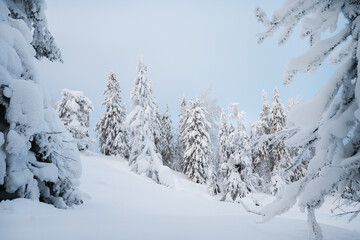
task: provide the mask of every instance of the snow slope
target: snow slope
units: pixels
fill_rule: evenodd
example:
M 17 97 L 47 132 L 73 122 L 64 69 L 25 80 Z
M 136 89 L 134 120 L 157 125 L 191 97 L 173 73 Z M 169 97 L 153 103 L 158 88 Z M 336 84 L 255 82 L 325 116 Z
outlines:
M 206 187 L 188 181 L 184 175 L 175 172 L 175 190 L 155 183 L 151 180 L 131 172 L 126 162 L 120 159 L 88 153 L 82 156 L 83 174 L 81 181 L 81 189 L 87 196 L 84 204 L 68 210 L 57 209 L 50 205 L 26 199 L 18 199 L 10 201 L 4 201 L 0 203 L 0 240 L 28 239 L 47 240 L 65 239 L 69 240 L 74 239 L 163 239 L 248 239 L 271 239 L 282 240 L 297 239 L 302 240 L 308 238 L 306 216 L 297 209 L 293 209 L 288 213 L 269 222 L 261 224 L 256 223 L 260 220 L 259 216 L 246 212 L 242 206 L 238 204 L 220 202 L 207 195 Z M 325 239 L 360 239 L 359 227 L 360 223 L 359 218 L 347 225 L 345 218 L 336 219 L 332 218 L 329 212 L 330 207 L 327 202 L 318 214 L 318 218 L 323 230 Z M 271 201 L 271 197 L 259 194 L 245 200 L 250 207 L 254 207 L 252 198 L 264 203 Z

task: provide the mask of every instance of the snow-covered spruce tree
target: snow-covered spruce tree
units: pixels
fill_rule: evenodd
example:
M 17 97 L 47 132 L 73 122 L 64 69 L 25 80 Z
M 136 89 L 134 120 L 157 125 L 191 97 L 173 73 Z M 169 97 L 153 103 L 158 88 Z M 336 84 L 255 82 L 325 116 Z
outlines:
M 149 123 L 151 124 L 150 128 L 154 136 L 154 142 L 158 152 L 161 152 L 161 147 L 164 143 L 162 136 L 162 131 L 161 120 L 162 116 L 160 113 L 159 108 L 154 96 L 151 80 L 147 78 L 147 68 L 144 64 L 141 55 L 137 69 L 137 74 L 134 87 L 131 93 L 131 99 L 133 103 L 133 106 L 142 105 L 145 101 L 151 109 L 151 110 L 155 115 L 154 119 Z M 149 93 L 145 95 L 144 91 L 149 91 Z M 150 97 L 146 100 L 142 99 L 145 97 Z
M 214 196 L 220 194 L 221 190 L 219 182 L 218 173 L 220 171 L 215 170 L 215 167 L 213 163 L 211 164 L 210 162 L 207 174 L 208 176 L 208 191 L 211 196 Z
M 164 165 L 165 165 L 171 168 L 174 165 L 175 149 L 173 137 L 172 123 L 168 105 L 165 112 L 162 116 L 161 121 L 162 138 L 161 153 Z
M 291 169 L 290 177 L 290 181 L 293 182 L 297 181 L 306 175 L 306 171 L 308 159 L 311 159 L 313 156 L 312 151 L 307 151 L 308 153 L 304 155 L 302 160 L 300 164 L 295 168 Z M 296 99 L 290 97 L 287 104 L 287 115 L 288 115 L 293 107 L 297 105 L 301 102 L 298 96 Z M 291 159 L 298 158 L 299 156 L 299 150 L 297 146 L 292 146 L 294 147 L 288 147 L 288 151 Z M 292 128 L 289 125 L 288 128 Z
M 186 121 L 182 136 L 184 143 L 184 168 L 183 172 L 193 181 L 197 183 L 205 184 L 208 179 L 208 172 L 210 160 L 211 159 L 210 138 L 208 131 L 209 131 L 210 125 L 205 116 L 205 111 L 200 100 L 197 97 L 194 101 L 190 101 L 190 106 L 186 110 Z
M 175 146 L 175 158 L 174 163 L 172 168 L 177 171 L 183 171 L 183 163 L 184 149 L 184 145 L 182 135 L 184 131 L 185 127 L 186 119 L 186 112 L 187 106 L 186 99 L 187 98 L 183 97 L 180 105 L 179 114 L 179 121 L 177 131 Z
M 128 127 L 130 152 L 129 157 L 129 164 L 133 172 L 144 175 L 152 179 L 156 182 L 168 186 L 173 186 L 173 176 L 169 168 L 163 165 L 161 154 L 155 144 L 155 137 L 160 136 L 159 119 L 152 88 L 151 83 L 147 77 L 147 69 L 143 62 L 141 57 L 139 63 L 137 70 L 137 75 L 135 81 L 135 85 L 131 93 L 131 98 L 134 108 L 132 112 L 127 116 L 126 123 Z
M 270 182 L 270 152 L 268 135 L 270 134 L 269 118 L 270 110 L 270 106 L 267 100 L 267 94 L 263 89 L 262 93 L 263 103 L 261 111 L 259 115 L 259 120 L 256 124 L 255 131 L 255 139 L 256 145 L 253 151 L 253 159 L 254 171 L 266 182 Z
M 99 139 L 99 145 L 101 153 L 105 155 L 118 155 L 123 158 L 127 159 L 129 154 L 129 148 L 127 142 L 127 131 L 124 122 L 126 111 L 125 107 L 122 103 L 122 99 L 120 95 L 121 90 L 120 88 L 120 84 L 117 80 L 115 74 L 111 72 L 108 80 L 106 88 L 104 92 L 105 98 L 103 105 L 107 108 L 103 116 L 96 125 L 95 130 Z
M 245 126 L 240 124 L 242 124 L 242 123 L 240 119 L 242 113 L 239 112 L 238 107 L 239 103 L 234 103 L 230 105 L 228 109 L 229 111 L 228 117 L 228 121 L 230 122 L 229 128 L 228 141 L 228 146 L 229 156 L 230 156 L 236 152 L 241 146 L 241 132 L 244 130 Z
M 209 180 L 209 184 L 210 186 L 209 191 L 211 195 L 217 195 L 219 192 L 218 180 L 218 176 L 221 174 L 219 170 L 220 168 L 220 164 L 218 154 L 218 146 L 219 144 L 218 139 L 219 123 L 221 108 L 217 105 L 215 97 L 211 97 L 210 92 L 211 94 L 211 88 L 209 88 L 200 95 L 199 99 L 200 99 L 205 110 L 205 116 L 210 125 L 211 126 L 209 130 L 211 153 L 211 157 L 209 165 L 209 170 L 208 174 Z
M 49 96 L 39 84 L 34 64 L 34 56 L 39 59 L 45 57 L 52 61 L 62 61 L 60 53 L 47 27 L 47 21 L 44 13 L 45 5 L 44 1 L 31 0 L 25 1 L 8 1 L 0 0 L 0 46 L 1 58 L 7 61 L 0 61 L 0 166 L 0 200 L 20 197 L 43 201 L 60 208 L 65 208 L 74 204 L 80 204 L 82 200 L 78 189 L 81 170 L 81 164 L 78 152 L 70 134 L 65 129 L 56 112 L 51 106 L 51 101 Z
M 187 104 L 186 99 L 187 98 L 183 97 L 180 105 L 179 116 L 179 126 L 180 132 L 183 132 L 185 128 L 186 123 L 187 111 Z
M 90 113 L 94 110 L 91 101 L 80 91 L 74 91 L 66 89 L 63 89 L 61 94 L 62 96 L 61 100 L 57 104 L 57 111 L 59 116 L 65 127 L 72 135 L 76 142 L 79 151 L 84 151 L 88 149 L 89 145 L 94 144 L 94 139 L 90 136 L 89 129 L 90 122 L 89 121 L 90 117 Z
M 224 109 L 222 109 L 220 120 L 219 132 L 218 136 L 219 142 L 219 148 L 218 153 L 219 153 L 220 173 L 220 184 L 222 190 L 224 186 L 224 180 L 228 174 L 228 172 L 229 168 L 227 166 L 230 155 L 228 148 L 228 143 L 229 131 L 227 123 L 227 117 L 226 113 Z
M 202 105 L 205 110 L 206 111 L 205 116 L 211 127 L 209 131 L 210 138 L 211 142 L 211 148 L 213 155 L 214 153 L 213 159 L 216 161 L 215 157 L 217 153 L 218 147 L 218 139 L 219 123 L 221 111 L 221 107 L 218 106 L 216 102 L 216 98 L 211 96 L 211 90 L 212 89 L 208 88 L 201 95 L 200 93 L 199 99 L 201 100 L 202 104 Z
M 245 112 L 238 112 L 238 104 L 232 104 L 230 108 L 232 111 L 231 117 L 236 119 L 237 127 L 229 133 L 235 136 L 228 139 L 227 146 L 231 146 L 234 149 L 227 155 L 230 155 L 229 159 L 221 165 L 221 170 L 223 174 L 223 181 L 222 185 L 223 187 L 222 194 L 223 194 L 222 201 L 231 201 L 238 202 L 240 198 L 245 197 L 248 193 L 256 191 L 260 184 L 259 178 L 258 174 L 254 173 L 251 155 L 251 150 L 249 142 L 249 139 L 244 122 L 245 116 Z
M 291 159 L 289 154 L 288 149 L 285 145 L 283 138 L 278 138 L 274 137 L 271 139 L 270 150 L 270 169 L 271 173 L 270 188 L 270 192 L 274 195 L 286 184 L 290 182 L 290 178 L 285 176 L 284 175 L 285 170 L 291 166 Z M 275 88 L 273 95 L 273 101 L 270 114 L 269 121 L 270 134 L 276 134 L 281 131 L 285 129 L 286 121 L 286 116 L 285 109 L 281 101 L 277 88 Z
M 261 210 L 265 221 L 288 210 L 297 202 L 301 208 L 307 210 L 310 232 L 310 236 L 314 239 L 322 239 L 321 229 L 316 221 L 314 211 L 321 206 L 326 196 L 334 191 L 341 193 L 347 188 L 354 187 L 351 195 L 347 196 L 348 204 L 358 204 L 360 200 L 360 176 L 359 172 L 360 160 L 359 156 L 360 134 L 360 121 L 359 100 L 360 86 L 358 82 L 359 70 L 359 47 L 360 6 L 359 1 L 353 0 L 313 0 L 295 1 L 287 0 L 280 9 L 276 10 L 271 21 L 267 19 L 263 10 L 256 8 L 257 19 L 264 24 L 267 30 L 259 36 L 259 43 L 279 30 L 283 28 L 279 40 L 280 44 L 284 44 L 297 24 L 302 22 L 301 33 L 303 37 L 309 37 L 310 43 L 309 50 L 303 55 L 290 61 L 286 67 L 283 78 L 284 84 L 290 84 L 297 73 L 315 72 L 329 55 L 332 62 L 339 65 L 338 69 L 328 81 L 314 96 L 312 100 L 294 107 L 287 120 L 301 129 L 285 143 L 290 146 L 297 146 L 300 150 L 299 156 L 294 162 L 291 168 L 295 168 L 302 162 L 302 153 L 314 149 L 314 157 L 310 159 L 305 177 L 296 182 L 286 186 L 282 194 L 272 203 Z M 336 32 L 338 18 L 341 13 L 348 23 Z M 322 33 L 329 29 L 331 36 L 326 38 L 322 37 Z M 352 217 L 356 217 L 360 210 L 353 212 Z
M 235 159 L 231 158 L 227 162 L 222 164 L 221 167 L 221 171 L 224 175 L 222 179 L 222 187 L 221 191 L 222 195 L 221 201 L 234 202 L 239 202 L 239 201 L 246 191 L 247 190 L 243 188 L 244 186 L 237 168 L 235 167 L 234 160 Z

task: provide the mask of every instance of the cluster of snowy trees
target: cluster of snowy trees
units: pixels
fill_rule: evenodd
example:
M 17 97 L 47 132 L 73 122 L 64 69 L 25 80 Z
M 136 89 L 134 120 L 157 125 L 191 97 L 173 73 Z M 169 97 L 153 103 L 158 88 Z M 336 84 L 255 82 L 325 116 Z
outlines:
M 111 72 L 104 93 L 105 113 L 95 126 L 101 153 L 126 159 L 134 172 L 144 175 L 161 184 L 172 186 L 173 182 L 171 168 L 184 173 L 194 182 L 208 185 L 210 195 L 219 195 L 221 200 L 237 202 L 249 193 L 259 191 L 277 195 L 277 200 L 262 209 L 260 213 L 267 220 L 288 210 L 297 202 L 308 214 L 311 236 L 315 239 L 322 239 L 321 230 L 315 219 L 315 209 L 320 207 L 326 195 L 338 191 L 347 204 L 357 206 L 360 201 L 360 164 L 359 157 L 360 135 L 359 86 L 357 82 L 359 67 L 360 3 L 356 0 L 306 0 L 300 1 L 286 0 L 282 7 L 274 12 L 272 19 L 268 19 L 264 11 L 258 7 L 255 11 L 257 18 L 267 29 L 259 35 L 259 43 L 281 29 L 279 44 L 284 44 L 298 24 L 302 21 L 301 36 L 309 38 L 310 49 L 303 55 L 287 63 L 283 79 L 284 84 L 291 83 L 296 74 L 316 71 L 327 58 L 339 67 L 333 76 L 318 92 L 310 102 L 298 104 L 295 100 L 290 101 L 287 112 L 281 102 L 278 90 L 274 90 L 271 107 L 263 91 L 263 103 L 258 122 L 247 128 L 245 122 L 245 113 L 239 110 L 238 104 L 232 104 L 227 111 L 218 107 L 214 98 L 210 98 L 208 92 L 187 102 L 185 98 L 181 101 L 178 128 L 173 130 L 169 108 L 161 115 L 145 65 L 140 58 L 133 89 L 131 93 L 132 110 L 128 115 L 122 102 L 120 84 Z M 81 166 L 78 151 L 86 151 L 95 140 L 89 134 L 89 115 L 93 108 L 89 99 L 81 92 L 64 89 L 56 110 L 51 105 L 49 96 L 38 83 L 38 79 L 34 65 L 34 58 L 62 62 L 61 54 L 47 26 L 44 0 L 15 1 L 9 0 L 0 0 L 0 122 L 0 200 L 21 197 L 40 200 L 62 208 L 82 203 L 81 195 L 78 189 Z M 347 20 L 347 24 L 337 31 L 337 23 L 340 14 Z M 360 214 L 358 210 L 350 213 L 352 218 Z M 330 37 L 323 38 L 322 33 L 328 30 Z
M 207 105 L 197 98 L 187 105 L 184 98 L 181 103 L 179 127 L 180 139 L 176 145 L 180 147 L 180 163 L 177 164 L 190 179 L 198 183 L 208 183 L 210 194 L 214 195 L 219 194 L 224 201 L 238 201 L 251 192 L 263 192 L 270 193 L 275 195 L 284 185 L 297 180 L 305 174 L 306 161 L 302 161 L 302 165 L 294 169 L 290 173 L 284 174 L 292 165 L 291 159 L 298 156 L 296 147 L 288 148 L 284 143 L 288 134 L 286 126 L 286 113 L 277 89 L 275 89 L 271 109 L 264 91 L 263 96 L 264 101 L 258 122 L 252 125 L 252 129 L 247 129 L 245 122 L 245 112 L 239 111 L 238 104 L 229 105 L 228 114 L 222 108 L 219 127 L 210 124 L 209 118 L 218 119 L 217 112 L 209 115 Z M 210 129 L 217 129 L 218 133 L 216 148 L 212 149 Z
M 165 113 L 161 114 L 155 98 L 151 82 L 147 75 L 147 69 L 141 57 L 137 69 L 137 73 L 131 95 L 133 109 L 128 115 L 122 102 L 120 84 L 116 78 L 115 74 L 111 72 L 104 92 L 105 98 L 103 104 L 106 108 L 105 113 L 96 125 L 95 130 L 98 136 L 100 152 L 106 155 L 118 156 L 127 160 L 133 171 L 146 176 L 159 183 L 169 186 L 173 185 L 172 174 L 169 168 L 177 171 L 181 171 L 194 182 L 208 185 L 210 195 L 219 195 L 221 200 L 238 202 L 249 193 L 259 191 L 275 195 L 283 186 L 304 176 L 306 167 L 305 160 L 296 168 L 285 174 L 292 165 L 291 159 L 297 157 L 299 150 L 295 147 L 288 148 L 285 144 L 288 133 L 286 126 L 286 113 L 277 89 L 274 90 L 272 106 L 268 103 L 266 94 L 263 90 L 263 104 L 258 122 L 252 125 L 252 129 L 247 129 L 245 121 L 245 112 L 240 111 L 237 103 L 231 104 L 227 112 L 216 105 L 216 99 L 209 97 L 209 90 L 189 102 L 183 97 L 180 107 L 179 124 L 177 133 L 173 129 L 168 106 Z M 72 135 L 80 151 L 86 150 L 93 140 L 89 135 L 89 115 L 93 108 L 90 101 L 81 92 L 64 89 L 62 93 L 62 98 L 57 105 L 57 111 L 65 127 Z M 292 101 L 291 106 L 296 105 L 296 101 Z
M 280 100 L 278 89 L 274 91 L 273 102 L 271 108 L 267 101 L 265 92 L 263 92 L 264 101 L 259 121 L 250 130 L 246 128 L 244 112 L 239 111 L 238 104 L 231 104 L 228 115 L 222 109 L 220 127 L 219 123 L 221 108 L 216 105 L 215 99 L 210 97 L 208 92 L 188 102 L 183 98 L 180 105 L 179 124 L 177 131 L 173 129 L 168 107 L 165 113 L 161 114 L 153 92 L 151 81 L 147 78 L 147 69 L 141 57 L 137 70 L 137 74 L 131 96 L 133 110 L 127 115 L 120 96 L 120 87 L 115 75 L 111 72 L 105 93 L 106 97 L 104 103 L 107 111 L 95 127 L 98 133 L 100 150 L 104 155 L 118 155 L 127 160 L 133 171 L 146 176 L 161 184 L 171 185 L 171 174 L 166 167 L 181 171 L 196 183 L 207 184 L 211 195 L 220 195 L 223 201 L 237 201 L 251 192 L 259 191 L 275 194 L 286 184 L 297 180 L 304 175 L 304 164 L 285 175 L 285 171 L 292 166 L 291 158 L 298 156 L 298 151 L 295 147 L 289 148 L 284 145 L 287 136 L 285 108 Z

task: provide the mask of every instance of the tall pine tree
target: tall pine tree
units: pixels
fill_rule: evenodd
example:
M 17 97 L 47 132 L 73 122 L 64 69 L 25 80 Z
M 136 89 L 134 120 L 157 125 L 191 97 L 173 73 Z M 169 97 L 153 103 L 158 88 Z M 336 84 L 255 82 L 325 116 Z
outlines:
M 219 158 L 221 174 L 221 182 L 223 183 L 223 179 L 226 177 L 227 173 L 227 167 L 225 167 L 228 161 L 230 156 L 228 148 L 228 145 L 229 131 L 227 123 L 227 118 L 226 113 L 224 109 L 222 109 L 220 120 L 219 132 L 218 136 L 219 140 L 219 148 L 218 153 L 219 151 Z M 222 169 L 224 164 L 224 172 Z M 223 184 L 221 184 L 221 188 L 222 186 Z
M 259 115 L 259 120 L 256 125 L 255 134 L 257 141 L 257 143 L 253 153 L 253 159 L 254 169 L 265 182 L 270 182 L 270 154 L 269 141 L 267 135 L 270 134 L 269 118 L 270 110 L 270 106 L 267 100 L 267 94 L 263 89 L 262 93 L 263 103 L 261 111 Z
M 122 99 L 120 95 L 121 90 L 120 88 L 120 84 L 117 80 L 115 74 L 111 72 L 108 80 L 106 88 L 104 92 L 105 98 L 103 105 L 107 108 L 103 116 L 96 125 L 95 130 L 99 139 L 99 145 L 101 153 L 105 155 L 118 155 L 123 158 L 127 159 L 129 155 L 129 149 L 127 141 L 127 131 L 124 123 L 126 112 L 125 107 L 122 103 Z
M 239 112 L 237 108 L 237 104 L 233 104 L 231 107 L 232 111 L 232 118 L 236 118 L 237 127 L 233 131 L 232 135 L 236 135 L 236 137 L 230 138 L 229 137 L 227 146 L 236 146 L 231 154 L 229 158 L 226 162 L 222 164 L 223 180 L 223 194 L 222 201 L 232 201 L 236 202 L 240 200 L 240 198 L 244 197 L 251 192 L 255 192 L 259 185 L 260 184 L 258 175 L 253 171 L 253 167 L 251 155 L 251 149 L 249 143 L 249 139 L 244 122 L 245 116 L 245 112 Z M 236 141 L 235 143 L 230 141 Z
M 183 171 L 184 148 L 184 145 L 182 136 L 185 128 L 186 122 L 186 114 L 187 104 L 186 99 L 187 98 L 183 97 L 180 105 L 179 114 L 179 121 L 178 125 L 177 132 L 175 147 L 175 159 L 173 167 L 174 170 L 179 171 Z
M 287 183 L 291 182 L 290 181 L 289 177 L 284 175 L 285 170 L 291 166 L 291 159 L 289 154 L 288 149 L 285 145 L 283 138 L 272 138 L 270 148 L 271 149 L 270 156 L 270 167 L 271 173 L 270 192 L 274 195 Z M 269 121 L 270 133 L 275 134 L 285 129 L 286 121 L 286 116 L 285 109 L 281 101 L 278 90 L 276 87 L 273 94 L 273 101 Z
M 209 131 L 210 125 L 205 116 L 205 111 L 200 100 L 196 98 L 195 100 L 191 101 L 189 106 L 186 111 L 186 121 L 182 135 L 184 143 L 184 173 L 193 181 L 197 183 L 205 184 L 208 179 L 208 172 L 209 164 L 211 159 L 210 138 L 208 131 Z
M 129 128 L 129 144 L 131 147 L 129 159 L 129 165 L 133 171 L 139 174 L 143 174 L 157 182 L 166 185 L 173 185 L 173 176 L 169 169 L 163 166 L 162 158 L 160 152 L 156 146 L 156 139 L 161 137 L 160 121 L 158 115 L 158 109 L 154 97 L 151 82 L 147 77 L 147 69 L 142 60 L 141 57 L 139 63 L 137 70 L 137 74 L 134 87 L 131 94 L 131 98 L 134 108 L 132 112 L 127 117 L 126 122 Z
M 162 139 L 161 144 L 162 142 L 161 149 L 161 153 L 164 165 L 168 166 L 168 167 L 172 168 L 174 164 L 175 153 L 175 149 L 173 136 L 172 123 L 168 105 L 167 104 L 165 113 L 162 116 L 161 121 Z

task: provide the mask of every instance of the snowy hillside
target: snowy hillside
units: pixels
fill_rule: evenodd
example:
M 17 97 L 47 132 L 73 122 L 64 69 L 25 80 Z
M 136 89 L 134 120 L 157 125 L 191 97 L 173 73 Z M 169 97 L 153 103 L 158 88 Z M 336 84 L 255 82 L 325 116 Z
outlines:
M 158 184 L 146 177 L 138 175 L 130 171 L 126 161 L 111 157 L 106 157 L 89 153 L 81 156 L 83 167 L 83 174 L 81 180 L 81 189 L 86 195 L 84 204 L 68 210 L 61 210 L 50 205 L 26 199 L 18 199 L 10 201 L 4 201 L 0 203 L 0 240 L 31 239 L 69 239 L 164 239 L 270 239 L 283 240 L 296 239 L 308 239 L 308 229 L 305 213 L 301 213 L 297 208 L 291 210 L 286 214 L 267 223 L 259 224 L 260 217 L 251 213 L 246 212 L 240 204 L 221 202 L 214 198 L 208 196 L 206 187 L 189 181 L 183 174 L 175 173 L 175 190 Z M 333 218 L 330 212 L 332 199 L 329 199 L 317 213 L 318 221 L 321 223 L 325 239 L 360 239 L 359 226 L 360 222 L 359 217 L 347 225 L 347 218 Z M 271 201 L 271 197 L 261 194 L 249 196 L 244 200 L 250 207 L 255 208 L 253 203 L 255 198 L 260 204 Z

